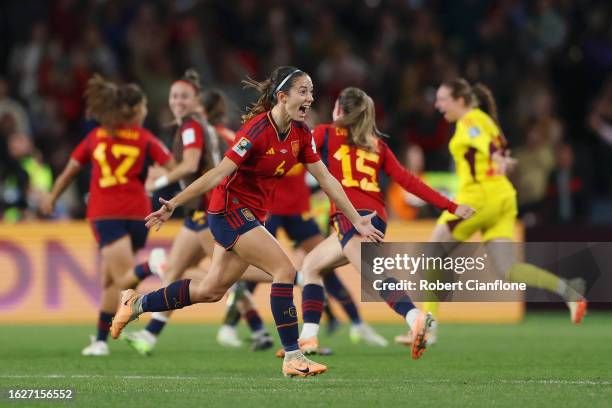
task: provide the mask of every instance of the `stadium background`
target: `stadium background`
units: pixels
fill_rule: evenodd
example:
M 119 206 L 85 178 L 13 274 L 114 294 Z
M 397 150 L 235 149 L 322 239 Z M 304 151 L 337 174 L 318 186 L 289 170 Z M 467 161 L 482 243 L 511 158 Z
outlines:
M 0 321 L 88 321 L 95 315 L 96 289 L 96 251 L 86 224 L 49 223 L 38 220 L 36 204 L 68 159 L 69 152 L 94 124 L 84 119 L 82 94 L 86 80 L 96 71 L 112 79 L 139 82 L 148 96 L 150 113 L 145 125 L 167 141 L 170 118 L 167 102 L 168 86 L 188 67 L 196 67 L 206 87 L 220 87 L 231 99 L 230 126 L 237 129 L 240 113 L 255 97 L 241 87 L 240 80 L 247 76 L 263 78 L 277 65 L 293 64 L 309 72 L 314 80 L 316 101 L 309 120 L 313 123 L 329 120 L 334 99 L 343 86 L 362 86 L 376 101 L 378 126 L 391 136 L 390 143 L 396 154 L 414 171 L 427 177 L 442 176 L 442 185 L 452 185 L 446 174 L 452 170 L 447 144 L 452 129 L 433 108 L 435 88 L 442 80 L 459 75 L 491 86 L 498 100 L 502 126 L 520 163 L 512 179 L 518 190 L 526 240 L 607 240 L 612 233 L 612 85 L 612 9 L 607 1 L 517 0 L 481 1 L 368 0 L 308 1 L 132 1 L 25 0 L 1 2 L 0 9 L 0 193 L 0 264 L 4 278 L 0 282 Z M 430 209 L 408 207 L 400 196 L 391 228 L 397 230 L 396 240 L 425 240 L 431 228 L 429 221 L 413 221 L 435 215 Z M 63 222 L 83 218 L 88 174 L 84 174 L 63 198 L 56 214 Z M 150 247 L 170 236 L 171 228 L 161 235 L 151 234 Z M 379 304 L 365 315 L 380 320 L 392 315 L 387 311 L 375 314 Z M 76 304 L 84 305 L 79 318 L 63 313 Z M 520 306 L 505 316 L 520 316 Z M 209 310 L 216 316 L 222 307 L 218 305 Z

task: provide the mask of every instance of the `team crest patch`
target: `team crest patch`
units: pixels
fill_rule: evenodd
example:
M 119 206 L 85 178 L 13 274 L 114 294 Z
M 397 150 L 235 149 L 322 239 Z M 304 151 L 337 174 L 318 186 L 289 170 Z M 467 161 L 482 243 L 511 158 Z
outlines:
M 233 146 L 232 150 L 241 157 L 244 157 L 247 152 L 252 146 L 252 142 L 250 142 L 247 138 L 243 137 Z
M 244 208 L 240 210 L 247 221 L 251 222 L 255 221 L 255 218 L 253 214 L 249 209 L 245 208 Z
M 473 126 L 468 129 L 468 133 L 471 138 L 475 138 L 476 137 L 480 134 L 480 130 L 478 127 L 474 126 Z
M 297 157 L 299 153 L 300 148 L 299 143 L 299 141 L 292 141 L 291 144 L 291 149 L 294 156 Z

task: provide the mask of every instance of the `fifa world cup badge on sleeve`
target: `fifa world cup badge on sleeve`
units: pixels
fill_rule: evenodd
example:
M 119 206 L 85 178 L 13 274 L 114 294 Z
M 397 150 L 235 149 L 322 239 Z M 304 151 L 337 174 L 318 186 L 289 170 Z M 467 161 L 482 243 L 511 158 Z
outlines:
M 243 157 L 252 146 L 252 143 L 247 139 L 243 137 L 233 146 L 232 150 L 241 157 Z

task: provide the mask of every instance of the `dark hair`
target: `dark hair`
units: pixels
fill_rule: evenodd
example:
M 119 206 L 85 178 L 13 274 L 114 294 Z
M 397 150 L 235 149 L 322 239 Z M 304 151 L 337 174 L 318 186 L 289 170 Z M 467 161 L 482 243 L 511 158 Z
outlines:
M 97 73 L 88 81 L 84 95 L 86 100 L 86 114 L 88 118 L 93 118 L 103 126 L 111 129 L 122 123 L 128 122 L 134 118 L 138 112 L 139 105 L 147 99 L 139 86 L 135 84 L 129 84 L 119 85 L 105 79 Z
M 202 90 L 201 82 L 200 80 L 200 76 L 197 71 L 193 68 L 188 68 L 185 72 L 181 78 L 178 80 L 183 81 L 184 81 L 192 85 L 197 94 L 200 94 Z
M 275 69 L 270 76 L 270 77 L 262 82 L 258 82 L 250 78 L 242 81 L 245 88 L 254 88 L 261 94 L 260 98 L 249 108 L 247 113 L 242 116 L 243 123 L 263 112 L 269 111 L 277 102 L 277 92 L 288 92 L 291 88 L 296 79 L 308 74 L 292 66 L 282 66 Z
M 338 103 L 343 112 L 343 116 L 335 121 L 335 126 L 342 127 L 349 129 L 349 141 L 353 144 L 367 149 L 373 152 L 376 148 L 376 138 L 371 137 L 381 135 L 376 126 L 374 104 L 372 98 L 359 88 L 353 87 L 349 87 L 342 90 L 338 98 Z
M 480 108 L 489 115 L 499 128 L 503 139 L 503 133 L 499 122 L 497 105 L 492 92 L 489 87 L 481 83 L 477 83 L 472 86 L 465 78 L 457 78 L 453 80 L 444 82 L 442 85 L 449 88 L 453 99 L 464 98 L 466 105 Z
M 224 122 L 227 112 L 227 98 L 221 90 L 217 89 L 209 89 L 202 96 L 203 105 L 205 109 L 208 121 L 211 125 L 215 126 Z

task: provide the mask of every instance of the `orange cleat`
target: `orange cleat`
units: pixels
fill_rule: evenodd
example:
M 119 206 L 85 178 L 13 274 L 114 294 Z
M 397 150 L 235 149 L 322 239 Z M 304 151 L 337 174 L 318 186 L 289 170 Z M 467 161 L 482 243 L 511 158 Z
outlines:
M 282 371 L 285 377 L 293 377 L 300 376 L 298 377 L 314 376 L 326 372 L 327 368 L 326 366 L 315 362 L 307 358 L 301 353 L 297 353 L 297 355 L 288 359 L 285 359 L 282 366 Z
M 568 306 L 570 310 L 572 324 L 573 323 L 577 325 L 580 324 L 586 314 L 587 310 L 587 302 L 584 298 L 575 302 L 568 302 Z
M 123 290 L 118 311 L 112 321 L 110 331 L 113 339 L 117 339 L 125 326 L 130 322 L 137 319 L 140 313 L 135 309 L 135 302 L 142 296 L 132 289 Z
M 319 346 L 318 337 L 312 337 L 307 339 L 298 339 L 298 344 L 303 354 L 307 355 L 316 354 L 318 353 Z M 278 358 L 284 358 L 285 354 L 284 348 L 280 348 L 274 355 Z
M 412 354 L 412 358 L 416 360 L 420 358 L 426 349 L 428 333 L 431 327 L 434 322 L 434 319 L 430 312 L 425 314 L 421 312 L 416 321 L 414 325 L 411 329 L 412 337 L 411 346 Z

